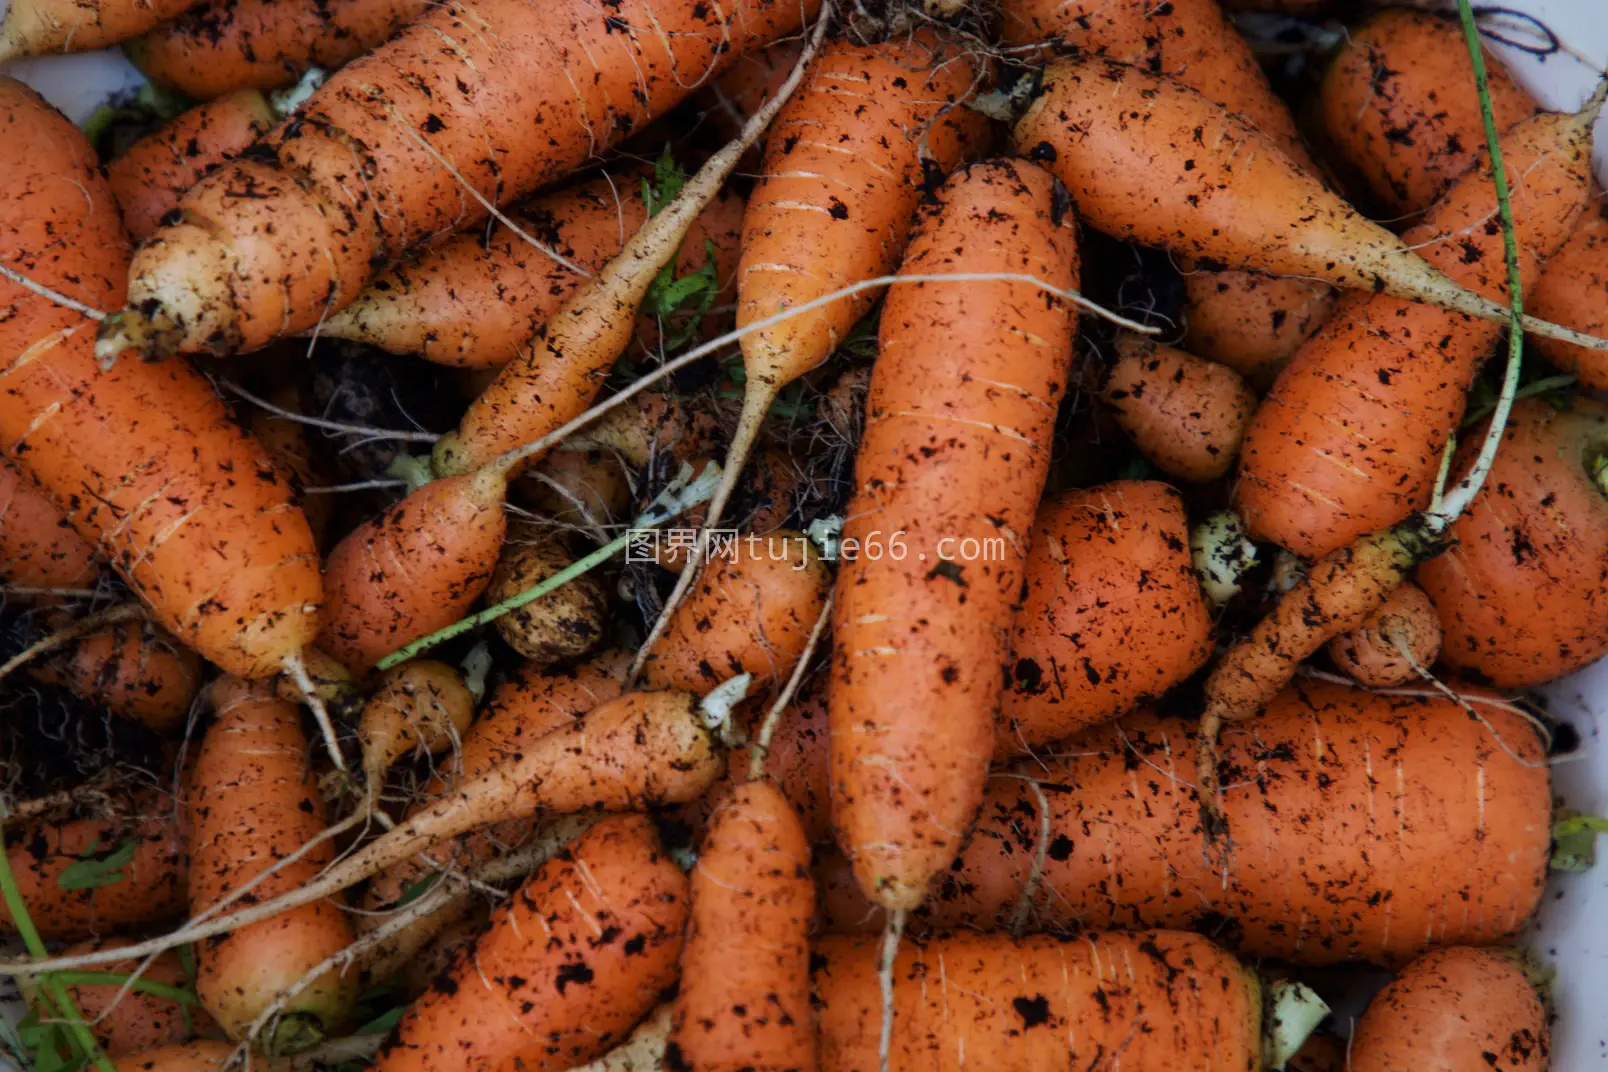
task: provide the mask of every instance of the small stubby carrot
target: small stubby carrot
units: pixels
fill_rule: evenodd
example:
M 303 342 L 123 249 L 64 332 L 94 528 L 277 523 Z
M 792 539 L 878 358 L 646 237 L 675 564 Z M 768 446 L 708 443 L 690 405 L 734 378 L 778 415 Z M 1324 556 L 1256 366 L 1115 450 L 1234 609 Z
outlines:
M 196 1040 L 190 1042 L 170 1045 L 125 1056 L 116 1061 L 117 1072 L 225 1072 L 232 1067 L 238 1048 L 235 1043 L 219 1040 Z M 289 1058 L 269 1058 L 253 1053 L 251 1066 L 264 1072 L 291 1072 L 293 1065 Z
M 24 57 L 63 52 L 87 52 L 111 46 L 131 39 L 192 6 L 196 0 L 102 0 L 88 5 L 60 0 L 14 0 L 0 16 L 0 63 Z
M 133 145 L 107 166 L 106 177 L 121 211 L 124 228 L 136 242 L 152 234 L 175 207 L 185 192 L 216 165 L 238 154 L 261 137 L 278 119 L 267 99 L 257 89 L 240 90 L 191 108 Z
M 1366 219 L 1283 152 L 1276 141 L 1184 85 L 1111 60 L 1061 58 L 1045 67 L 1043 90 L 1016 125 L 1013 138 L 1020 154 L 1043 162 L 1066 185 L 1083 221 L 1115 236 L 1183 255 L 1278 275 L 1310 277 L 1343 287 L 1425 302 L 1502 324 L 1511 316 L 1503 304 L 1463 288 L 1416 254 L 1401 239 Z M 1527 331 L 1580 341 L 1577 332 L 1525 318 Z
M 1391 1072 L 1405 1068 L 1440 1069 L 1489 1068 L 1512 1072 L 1544 1072 L 1551 1067 L 1548 1015 L 1528 976 L 1519 951 L 1454 947 L 1432 951 L 1407 965 L 1371 1002 L 1354 1027 L 1346 1068 L 1351 1072 Z
M 715 805 L 690 878 L 690 911 L 675 1010 L 673 1044 L 688 1067 L 713 1072 L 806 1070 L 816 1068 L 814 1011 L 811 1004 L 809 940 L 815 913 L 815 888 L 809 871 L 811 848 L 802 822 L 781 790 L 764 779 L 738 785 Z
M 1419 213 L 1439 199 L 1460 175 L 1472 166 L 1483 147 L 1483 123 L 1478 99 L 1472 91 L 1474 72 L 1462 30 L 1454 18 L 1404 7 L 1379 11 L 1348 33 L 1324 74 L 1318 99 L 1326 137 L 1384 207 L 1397 214 Z M 1499 134 L 1540 111 L 1537 104 L 1500 64 L 1487 53 L 1486 62 L 1491 105 Z
M 1222 806 L 1235 842 L 1227 855 L 1208 852 L 1193 779 L 1196 730 L 1189 723 L 1141 713 L 1076 738 L 1051 758 L 1026 761 L 993 777 L 978 828 L 911 926 L 992 930 L 1020 922 L 1041 930 L 1116 927 L 1201 927 L 1245 955 L 1316 965 L 1358 960 L 1397 965 L 1438 944 L 1504 944 L 1523 928 L 1543 895 L 1550 839 L 1551 787 L 1542 744 L 1528 721 L 1491 693 L 1469 696 L 1475 717 L 1440 695 L 1391 696 L 1324 681 L 1301 681 L 1278 696 L 1258 722 L 1224 730 Z M 828 926 L 867 932 L 882 923 L 841 879 L 822 902 Z
M 308 766 L 309 749 L 298 708 L 278 698 L 269 685 L 222 677 L 209 689 L 216 717 L 203 742 L 186 803 L 191 834 L 189 913 L 196 916 L 324 832 L 325 810 Z M 352 930 L 338 903 L 319 900 L 197 944 L 196 991 L 203 1005 L 232 1039 L 243 1040 L 254 1022 L 303 976 L 353 941 Z M 288 1053 L 314 1045 L 342 1025 L 357 995 L 357 976 L 332 967 L 288 1001 L 256 1040 L 267 1054 Z M 266 901 L 315 877 L 334 859 L 333 844 L 325 840 L 256 885 L 247 903 Z
M 1424 671 L 1434 665 L 1441 651 L 1443 634 L 1436 608 L 1422 588 L 1409 582 L 1397 587 L 1379 610 L 1375 611 L 1360 628 L 1332 639 L 1327 650 L 1336 667 L 1359 684 L 1372 687 L 1398 686 L 1420 679 Z
M 470 728 L 476 700 L 455 668 L 435 660 L 415 659 L 387 673 L 382 683 L 365 705 L 356 730 L 362 748 L 365 783 L 372 793 L 377 792 L 392 764 L 417 749 L 436 755 L 457 745 Z
M 1547 263 L 1540 279 L 1525 294 L 1525 304 L 1535 315 L 1596 336 L 1608 333 L 1608 227 L 1600 193 L 1568 241 Z M 1535 348 L 1545 359 L 1563 371 L 1575 374 L 1582 386 L 1599 391 L 1608 389 L 1608 361 L 1595 351 L 1554 340 L 1537 339 Z
M 504 502 L 508 482 L 502 471 L 486 469 L 430 482 L 351 532 L 331 552 L 325 564 L 326 596 L 317 645 L 357 673 L 366 672 L 385 656 L 461 618 L 490 584 L 507 530 Z
M 591 529 L 623 519 L 633 500 L 632 480 L 621 462 L 611 451 L 595 448 L 584 450 L 557 450 L 539 464 L 526 470 L 510 486 L 510 498 L 558 524 L 582 526 Z
M 500 617 L 495 624 L 499 634 L 518 654 L 545 666 L 584 655 L 603 642 L 608 604 L 602 586 L 593 576 L 580 576 L 553 591 L 546 596 Z M 548 579 L 574 564 L 575 558 L 557 534 L 531 526 L 516 526 L 511 530 L 485 597 L 492 604 L 512 597 Z
M 912 908 L 954 856 L 981 800 L 1000 702 L 1010 626 L 1026 571 L 1024 539 L 1047 477 L 1055 411 L 1065 390 L 1076 318 L 1067 304 L 1021 282 L 938 282 L 895 286 L 886 299 L 855 473 L 856 493 L 845 513 L 844 560 L 835 583 L 829 742 L 834 826 L 866 895 L 892 909 Z M 1065 289 L 1076 285 L 1078 256 L 1073 220 L 1059 203 L 1052 175 L 1025 161 L 993 160 L 959 170 L 924 204 L 900 273 L 1020 271 Z M 996 548 L 963 561 L 965 547 Z
M 1099 395 L 1145 458 L 1169 475 L 1192 482 L 1207 482 L 1223 476 L 1230 468 L 1257 403 L 1256 394 L 1233 369 L 1144 337 L 1124 334 L 1115 343 L 1116 359 L 1104 372 Z
M 8 862 L 31 918 L 43 938 L 69 940 L 108 935 L 136 926 L 160 922 L 184 914 L 190 860 L 185 836 L 173 813 L 173 803 L 154 794 L 139 794 L 130 802 L 133 818 L 84 818 L 61 823 L 31 824 L 16 831 L 14 840 L 6 849 Z M 127 863 L 98 869 L 110 881 L 84 886 L 73 879 L 75 866 L 86 862 L 120 860 L 127 856 Z M 15 930 L 9 911 L 0 904 L 0 927 L 9 933 Z
M 501 368 L 525 350 L 541 328 L 583 284 L 586 278 L 534 246 L 500 222 L 487 235 L 478 231 L 453 236 L 374 280 L 351 304 L 317 327 L 318 335 L 370 343 L 392 353 L 413 353 L 437 363 L 470 368 Z M 649 216 L 643 186 L 653 169 L 635 168 L 599 176 L 534 201 L 508 214 L 521 228 L 561 254 L 566 261 L 594 274 L 604 268 Z M 689 226 L 674 264 L 678 277 L 703 270 L 713 248 L 717 283 L 713 304 L 730 304 L 735 294 L 735 273 L 743 204 L 739 196 L 723 189 Z M 649 342 L 658 334 L 652 316 L 641 316 L 637 336 Z
M 1232 369 L 1260 388 L 1268 387 L 1293 353 L 1322 326 L 1334 309 L 1339 296 L 1333 289 L 1307 280 L 1236 271 L 1208 271 L 1198 268 L 1184 273 L 1186 350 Z
M 1524 399 L 1515 405 L 1485 486 L 1449 531 L 1454 544 L 1444 555 L 1419 567 L 1417 579 L 1436 606 L 1445 635 L 1441 661 L 1468 676 L 1504 688 L 1523 688 L 1560 677 L 1592 662 L 1608 649 L 1608 585 L 1599 566 L 1608 552 L 1608 493 L 1604 486 L 1608 445 L 1608 408 L 1586 398 L 1574 398 L 1563 411 L 1540 399 Z M 1454 464 L 1467 464 L 1483 432 L 1483 426 L 1461 450 Z
M 292 502 L 291 490 L 261 449 L 231 419 L 209 382 L 185 361 L 152 366 L 130 360 L 103 374 L 93 356 L 94 322 L 83 315 L 7 280 L 0 282 L 0 304 L 13 311 L 0 327 L 0 350 L 30 359 L 10 362 L 0 374 L 0 445 L 60 507 L 82 537 L 91 540 L 146 604 L 156 621 L 182 642 L 229 672 L 256 678 L 276 673 L 313 639 L 321 590 L 316 549 L 305 517 Z M 126 240 L 94 152 L 81 133 L 25 86 L 0 78 L 0 184 L 13 193 L 0 202 L 0 263 L 95 310 L 123 305 L 127 273 Z
M 1252 971 L 1202 937 L 1184 932 L 1091 932 L 1077 938 L 993 934 L 955 935 L 904 945 L 893 964 L 894 1007 L 888 1069 L 898 1072 L 955 1072 L 969 1068 L 1067 1071 L 1124 1067 L 1202 1072 L 1251 1072 L 1262 1067 L 1262 987 Z M 815 943 L 815 991 L 819 1007 L 821 1072 L 877 1069 L 883 1016 L 875 938 L 829 935 Z
M 92 587 L 99 572 L 95 548 L 75 531 L 60 509 L 9 461 L 0 462 L 0 582 L 19 587 L 77 589 Z M 6 595 L 8 599 L 30 601 L 39 597 Z
M 664 851 L 651 821 L 643 815 L 608 817 L 539 870 L 492 918 L 491 927 L 451 971 L 411 1007 L 375 1059 L 375 1072 L 455 1072 L 463 1068 L 557 1070 L 590 1061 L 621 1041 L 676 979 L 688 909 L 688 879 Z
M 115 1058 L 182 1042 L 218 1029 L 201 1007 L 184 1003 L 168 995 L 135 988 L 124 991 L 121 977 L 107 982 L 70 984 L 68 990 L 85 1019 L 91 1022 L 97 1042 L 108 1056 Z M 140 971 L 138 978 L 177 991 L 187 991 L 189 979 L 177 953 L 167 950 Z M 78 943 L 62 951 L 68 956 L 91 949 L 119 948 L 133 943 L 124 937 Z M 105 965 L 101 970 L 119 977 L 134 973 L 140 961 L 132 960 Z
M 781 686 L 796 665 L 826 601 L 832 579 L 830 568 L 804 533 L 782 529 L 763 535 L 742 532 L 733 539 L 730 553 L 719 555 L 698 578 L 690 597 L 677 608 L 661 642 L 645 664 L 645 681 L 650 687 L 686 689 L 703 694 L 741 672 L 755 675 L 755 689 Z
M 66 688 L 116 713 L 140 722 L 159 734 L 170 734 L 182 728 L 201 683 L 201 660 L 196 654 L 179 644 L 172 636 L 144 619 L 112 623 L 103 629 L 79 639 L 29 671 L 35 679 Z
M 157 26 L 124 47 L 128 55 L 146 76 L 201 101 L 212 100 L 242 89 L 268 90 L 291 85 L 308 68 L 337 69 L 383 42 L 429 8 L 425 0 L 231 0 L 212 0 L 189 6 L 181 15 Z
M 1243 440 L 1234 503 L 1254 538 L 1274 542 L 1304 557 L 1317 557 L 1398 522 L 1428 505 L 1447 441 L 1464 413 L 1465 393 L 1502 334 L 1498 326 L 1386 295 L 1349 295 L 1329 322 L 1296 354 L 1254 416 Z M 1527 288 L 1541 275 L 1545 260 L 1565 243 L 1585 208 L 1590 188 L 1588 127 L 1584 117 L 1544 113 L 1521 123 L 1502 137 L 1502 154 L 1510 188 L 1524 191 L 1512 199 L 1522 287 Z M 1489 162 L 1464 173 L 1405 239 L 1456 282 L 1493 297 L 1507 294 L 1504 240 L 1492 218 L 1498 204 Z
M 1211 614 L 1191 562 L 1188 524 L 1181 495 L 1168 485 L 1151 481 L 1121 481 L 1051 497 L 1041 507 L 1034 523 L 1025 572 L 1025 594 L 1012 627 L 1008 683 L 1002 701 L 996 748 L 1001 755 L 1027 752 L 1147 704 L 1203 666 L 1211 653 Z

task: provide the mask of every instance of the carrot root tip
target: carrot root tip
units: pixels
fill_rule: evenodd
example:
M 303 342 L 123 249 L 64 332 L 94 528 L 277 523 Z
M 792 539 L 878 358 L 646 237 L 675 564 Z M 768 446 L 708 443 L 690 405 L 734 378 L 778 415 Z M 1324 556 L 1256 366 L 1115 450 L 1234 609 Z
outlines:
M 281 1015 L 264 1028 L 259 1040 L 262 1050 L 270 1056 L 283 1056 L 305 1051 L 321 1043 L 326 1035 L 322 1021 L 313 1013 L 297 1012 Z
M 1264 994 L 1264 1062 L 1266 1067 L 1274 1072 L 1284 1069 L 1287 1063 L 1302 1047 L 1307 1039 L 1331 1010 L 1318 994 L 1300 982 L 1291 980 L 1276 980 L 1266 986 Z
M 1236 513 L 1224 510 L 1210 515 L 1192 530 L 1190 541 L 1193 562 L 1199 576 L 1202 590 L 1214 607 L 1219 607 L 1231 600 L 1239 593 L 1244 576 L 1258 561 L 1258 549 L 1248 536 L 1244 523 Z
M 98 331 L 94 354 L 102 372 L 111 370 L 119 356 L 128 351 L 133 351 L 140 360 L 158 360 L 167 355 L 159 339 L 161 332 L 156 323 L 136 309 L 124 309 L 108 315 L 102 322 Z

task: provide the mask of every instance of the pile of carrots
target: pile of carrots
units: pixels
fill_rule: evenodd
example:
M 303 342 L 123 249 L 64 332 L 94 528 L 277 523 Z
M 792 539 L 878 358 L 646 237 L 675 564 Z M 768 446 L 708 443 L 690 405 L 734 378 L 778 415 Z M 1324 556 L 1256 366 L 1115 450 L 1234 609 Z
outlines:
M 179 109 L 123 108 L 90 139 L 22 83 L 0 76 L 0 680 L 7 699 L 0 918 L 29 1015 L 0 1042 L 34 1070 L 711 1070 L 1541 1070 L 1549 1067 L 1549 981 L 1518 943 L 1555 867 L 1583 867 L 1597 821 L 1554 799 L 1548 767 L 1573 745 L 1529 693 L 1608 654 L 1608 370 L 1608 216 L 1589 162 L 1602 89 L 1572 114 L 1544 112 L 1481 46 L 1474 14 L 1279 0 L 1229 5 L 1342 28 L 1265 74 L 1256 44 L 1214 0 L 730 0 L 447 0 L 13 0 L 0 19 L 0 60 L 119 45 Z M 1356 1019 L 1329 1013 L 1378 967 L 1394 974 Z

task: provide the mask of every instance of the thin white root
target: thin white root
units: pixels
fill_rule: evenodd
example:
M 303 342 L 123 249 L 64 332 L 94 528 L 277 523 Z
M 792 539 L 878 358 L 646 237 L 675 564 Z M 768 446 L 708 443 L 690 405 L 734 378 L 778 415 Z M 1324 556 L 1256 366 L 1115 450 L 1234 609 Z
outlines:
M 216 382 L 223 388 L 274 415 L 293 422 L 338 433 L 357 435 L 372 439 L 412 442 L 434 443 L 441 437 L 435 433 L 386 429 L 362 425 L 342 423 L 297 413 L 276 405 L 256 395 L 234 382 L 220 377 Z
M 751 747 L 750 763 L 747 776 L 750 781 L 757 780 L 763 776 L 769 749 L 775 730 L 786 707 L 790 704 L 807 672 L 819 642 L 830 619 L 833 603 L 833 596 L 829 593 L 796 665 L 784 687 L 764 716 Z
M 26 289 L 56 304 L 69 309 L 97 322 L 102 321 L 107 317 L 107 313 L 71 298 L 4 265 L 0 265 L 0 277 Z
M 285 671 L 302 694 L 303 701 L 311 711 L 322 736 L 326 748 L 336 769 L 345 774 L 348 769 L 326 706 L 306 668 L 299 651 L 286 658 L 284 665 Z
M 4 680 L 10 674 L 39 656 L 61 648 L 107 625 L 142 617 L 143 611 L 139 604 L 131 602 L 117 605 L 100 612 L 86 616 L 39 640 L 0 665 L 0 680 Z
M 878 961 L 878 978 L 882 1005 L 878 1055 L 880 1072 L 889 1072 L 894 1024 L 894 994 L 896 958 L 907 918 L 906 909 L 896 909 L 887 913 Z

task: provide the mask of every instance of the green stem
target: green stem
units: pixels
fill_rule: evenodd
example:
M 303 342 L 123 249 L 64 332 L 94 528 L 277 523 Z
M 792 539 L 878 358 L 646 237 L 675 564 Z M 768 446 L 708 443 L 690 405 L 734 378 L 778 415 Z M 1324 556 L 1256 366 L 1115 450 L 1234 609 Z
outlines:
M 66 986 L 128 986 L 131 990 L 193 1006 L 200 1006 L 199 998 L 187 989 L 141 978 L 133 978 L 131 973 L 103 971 L 83 970 L 50 973 L 51 977 Z
M 38 978 L 40 990 L 49 997 L 65 1027 L 81 1052 L 102 1072 L 116 1072 L 115 1066 L 101 1050 L 81 1012 L 63 982 L 53 974 L 44 974 Z M 49 953 L 29 913 L 10 866 L 7 852 L 0 851 L 0 893 L 3 898 L 16 929 L 29 953 L 36 958 L 47 958 Z M 4 844 L 4 828 L 0 825 L 0 850 Z

